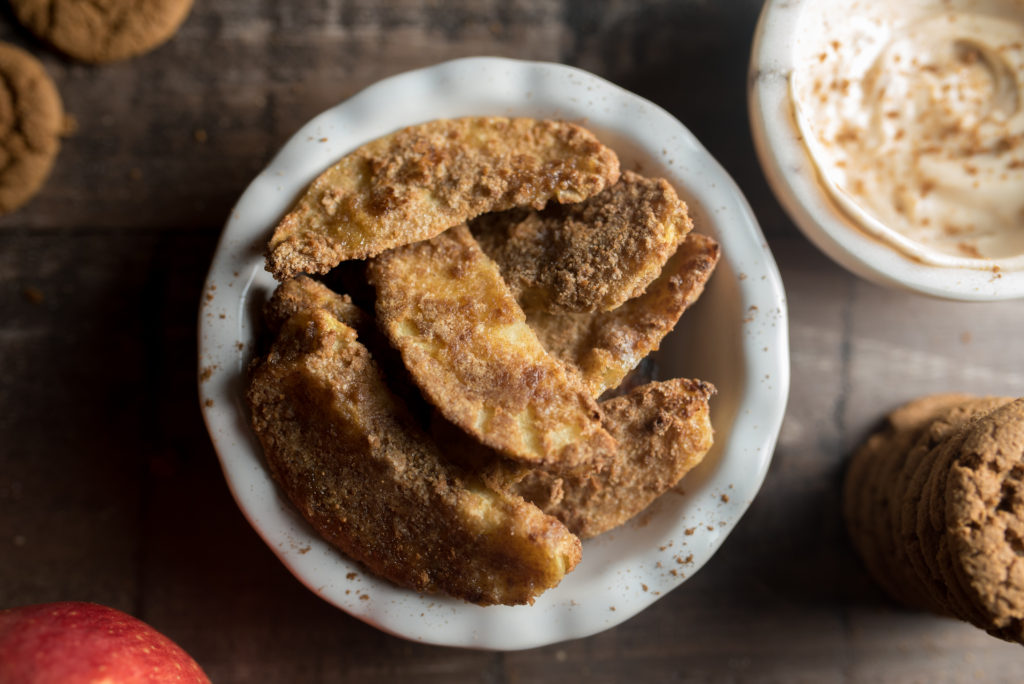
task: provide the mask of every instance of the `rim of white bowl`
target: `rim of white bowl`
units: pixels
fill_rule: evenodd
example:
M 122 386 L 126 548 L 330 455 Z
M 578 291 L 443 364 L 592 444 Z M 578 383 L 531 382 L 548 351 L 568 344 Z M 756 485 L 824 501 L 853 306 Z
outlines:
M 735 183 L 683 125 L 659 107 L 583 70 L 558 64 L 480 57 L 455 60 L 393 76 L 366 88 L 305 124 L 245 190 L 226 224 L 211 265 L 199 309 L 199 397 L 201 409 L 232 495 L 252 526 L 293 574 L 323 599 L 381 630 L 413 640 L 439 645 L 508 650 L 529 648 L 592 635 L 625 621 L 694 574 L 713 555 L 751 503 L 763 483 L 780 430 L 789 388 L 787 304 L 778 270 L 750 207 Z M 694 561 L 656 586 L 615 598 L 619 609 L 564 595 L 582 582 L 619 587 L 631 567 L 609 552 L 617 542 L 614 533 L 585 542 L 584 562 L 557 587 L 543 594 L 533 606 L 482 608 L 444 597 L 418 595 L 374 577 L 318 537 L 277 490 L 262 461 L 262 452 L 249 427 L 241 387 L 253 334 L 245 316 L 253 283 L 270 278 L 263 269 L 262 242 L 294 197 L 325 167 L 353 147 L 419 119 L 487 113 L 584 119 L 598 128 L 615 121 L 629 130 L 625 140 L 641 147 L 653 158 L 660 152 L 666 175 L 695 172 L 700 182 L 684 184 L 690 197 L 706 208 L 711 224 L 729 229 L 716 235 L 723 247 L 723 263 L 715 277 L 731 277 L 739 294 L 739 305 L 748 316 L 740 343 L 745 367 L 754 366 L 757 372 L 746 372 L 731 429 L 721 440 L 722 456 L 693 492 L 687 489 L 686 506 L 718 506 L 719 519 L 729 526 L 696 530 L 688 539 Z M 359 123 L 359 140 L 331 149 L 318 141 L 340 135 L 346 123 Z M 650 548 L 635 569 L 670 563 L 674 551 Z M 410 116 L 393 103 L 412 96 L 422 117 Z M 734 483 L 724 481 L 728 473 L 743 475 L 728 502 L 718 494 Z M 373 601 L 359 601 L 356 581 L 373 590 Z M 608 567 L 592 565 L 580 574 L 588 555 L 605 558 Z M 444 93 L 464 93 L 471 86 L 473 95 L 460 104 Z M 603 108 L 595 109 L 592 101 L 599 98 Z
M 817 180 L 817 169 L 801 139 L 790 102 L 789 79 L 794 67 L 794 36 L 798 33 L 801 12 L 812 0 L 768 0 L 763 7 L 754 34 L 748 76 L 748 110 L 757 155 L 773 192 L 802 233 L 831 259 L 856 275 L 878 284 L 905 289 L 934 297 L 964 301 L 994 301 L 1024 297 L 1024 271 L 998 272 L 992 269 L 931 265 L 917 261 L 866 233 L 847 217 Z

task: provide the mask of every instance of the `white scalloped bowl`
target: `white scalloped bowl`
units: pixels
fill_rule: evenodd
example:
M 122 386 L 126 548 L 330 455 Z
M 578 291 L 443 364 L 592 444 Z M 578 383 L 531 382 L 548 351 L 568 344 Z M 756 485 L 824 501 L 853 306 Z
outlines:
M 936 297 L 966 301 L 989 301 L 1024 297 L 1024 271 L 993 268 L 994 262 L 977 259 L 958 265 L 923 262 L 862 229 L 838 205 L 821 181 L 793 112 L 789 82 L 795 67 L 822 51 L 828 40 L 827 22 L 841 23 L 855 16 L 859 27 L 875 18 L 922 11 L 921 7 L 981 9 L 987 5 L 973 0 L 918 0 L 911 2 L 880 0 L 768 0 L 764 5 L 755 33 L 749 68 L 748 89 L 749 114 L 755 146 L 762 168 L 777 198 L 803 234 L 825 254 L 852 273 L 880 285 L 904 289 Z M 1022 0 L 1002 0 L 995 4 L 1014 5 L 1018 18 L 1024 9 Z M 887 235 L 895 232 L 883 227 Z
M 206 283 L 199 316 L 200 404 L 229 487 L 250 523 L 296 577 L 328 602 L 387 632 L 425 643 L 491 649 L 522 649 L 590 635 L 621 623 L 676 587 L 708 561 L 740 519 L 761 486 L 774 448 L 787 399 L 789 374 L 786 302 L 777 269 L 752 213 L 736 185 L 689 132 L 664 110 L 591 74 L 562 65 L 471 57 L 385 79 L 313 119 L 296 134 L 243 194 L 226 225 Z M 260 446 L 250 429 L 242 391 L 254 341 L 254 316 L 276 284 L 264 269 L 263 247 L 276 223 L 307 184 L 325 168 L 356 146 L 408 125 L 438 118 L 485 114 L 563 119 L 583 123 L 620 154 L 623 166 L 668 178 L 688 202 L 698 230 L 718 238 L 724 256 L 703 297 L 684 317 L 656 355 L 662 377 L 693 376 L 713 382 L 720 390 L 711 405 L 717 443 L 702 465 L 636 519 L 618 529 L 584 543 L 582 563 L 558 586 L 542 595 L 533 606 L 481 607 L 444 597 L 420 595 L 377 578 L 320 539 L 279 491 L 264 465 Z

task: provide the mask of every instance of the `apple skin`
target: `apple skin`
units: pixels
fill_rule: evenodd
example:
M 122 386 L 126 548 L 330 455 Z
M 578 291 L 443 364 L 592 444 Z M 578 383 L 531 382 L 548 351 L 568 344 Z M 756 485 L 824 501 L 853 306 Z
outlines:
M 209 680 L 195 661 L 174 642 L 145 623 L 123 612 L 99 604 L 80 602 L 59 602 L 21 607 L 0 611 L 0 684 L 139 684 L 153 682 L 170 682 L 186 684 L 211 684 Z

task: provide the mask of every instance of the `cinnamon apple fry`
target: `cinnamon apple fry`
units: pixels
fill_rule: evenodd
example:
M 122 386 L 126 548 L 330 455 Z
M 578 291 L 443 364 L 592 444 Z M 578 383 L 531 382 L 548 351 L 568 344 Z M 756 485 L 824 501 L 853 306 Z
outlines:
M 276 334 L 291 316 L 306 309 L 321 309 L 330 313 L 341 322 L 357 330 L 373 325 L 373 319 L 354 304 L 349 296 L 336 293 L 323 284 L 306 276 L 298 276 L 281 283 L 275 290 L 264 308 L 264 318 L 269 330 Z
M 626 302 L 612 311 L 588 314 L 552 314 L 542 310 L 529 309 L 525 312 L 528 322 L 547 351 L 560 360 L 579 371 L 591 395 L 595 397 L 616 386 L 650 352 L 658 349 L 662 339 L 672 330 L 685 310 L 699 297 L 719 258 L 720 248 L 712 238 L 691 232 L 666 264 L 661 274 L 642 295 Z
M 424 395 L 446 418 L 487 445 L 513 459 L 559 469 L 570 469 L 591 464 L 615 445 L 601 425 L 599 409 L 578 376 L 545 351 L 493 262 L 481 250 L 464 224 L 430 240 L 391 250 L 372 261 L 367 272 L 376 289 L 378 320 Z
M 581 203 L 566 205 L 552 204 L 542 210 L 515 210 L 478 217 L 470 226 L 481 247 L 498 265 L 503 276 L 524 309 L 541 310 L 553 313 L 578 313 L 610 310 L 641 294 L 661 272 L 665 263 L 692 228 L 686 205 L 665 179 L 650 179 L 626 170 L 618 182 Z
M 401 401 L 389 392 L 367 350 L 356 340 L 356 332 L 324 310 L 304 309 L 287 320 L 268 355 L 254 367 L 247 394 L 254 429 L 262 444 L 270 471 L 299 511 L 325 539 L 378 574 L 402 586 L 419 591 L 442 592 L 479 604 L 518 604 L 530 602 L 543 591 L 558 584 L 580 559 L 580 542 L 562 524 L 512 493 L 491 491 L 477 479 L 442 460 L 436 445 L 413 425 Z
M 267 248 L 267 269 L 280 281 L 299 273 L 325 273 L 343 260 L 368 258 L 394 247 L 429 238 L 480 214 L 523 206 L 543 207 L 548 201 L 579 202 L 618 180 L 620 167 L 616 155 L 584 128 L 571 123 L 520 118 L 472 117 L 448 120 L 437 120 L 397 131 L 358 148 L 320 174 L 276 228 Z
M 585 539 L 602 533 L 628 521 L 674 485 L 703 459 L 713 442 L 708 402 L 715 390 L 710 384 L 698 380 L 675 379 L 642 386 L 625 395 L 602 402 L 603 424 L 619 444 L 615 456 L 598 472 L 583 476 L 575 474 L 559 476 L 535 468 L 511 486 L 510 490 L 537 504 L 545 512 L 558 518 L 574 533 Z

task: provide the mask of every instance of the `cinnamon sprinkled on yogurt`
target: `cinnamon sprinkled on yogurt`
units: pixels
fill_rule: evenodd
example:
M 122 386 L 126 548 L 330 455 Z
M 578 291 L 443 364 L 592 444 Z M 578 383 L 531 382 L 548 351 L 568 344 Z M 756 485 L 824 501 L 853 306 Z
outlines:
M 971 5 L 972 11 L 950 11 L 961 6 L 948 3 L 893 3 L 878 0 L 858 3 L 840 16 L 807 16 L 796 50 L 803 55 L 790 78 L 790 93 L 795 117 L 821 181 L 837 204 L 861 228 L 921 262 L 978 268 L 980 260 L 997 264 L 1004 270 L 1024 268 L 1024 27 L 1024 3 L 999 2 Z

